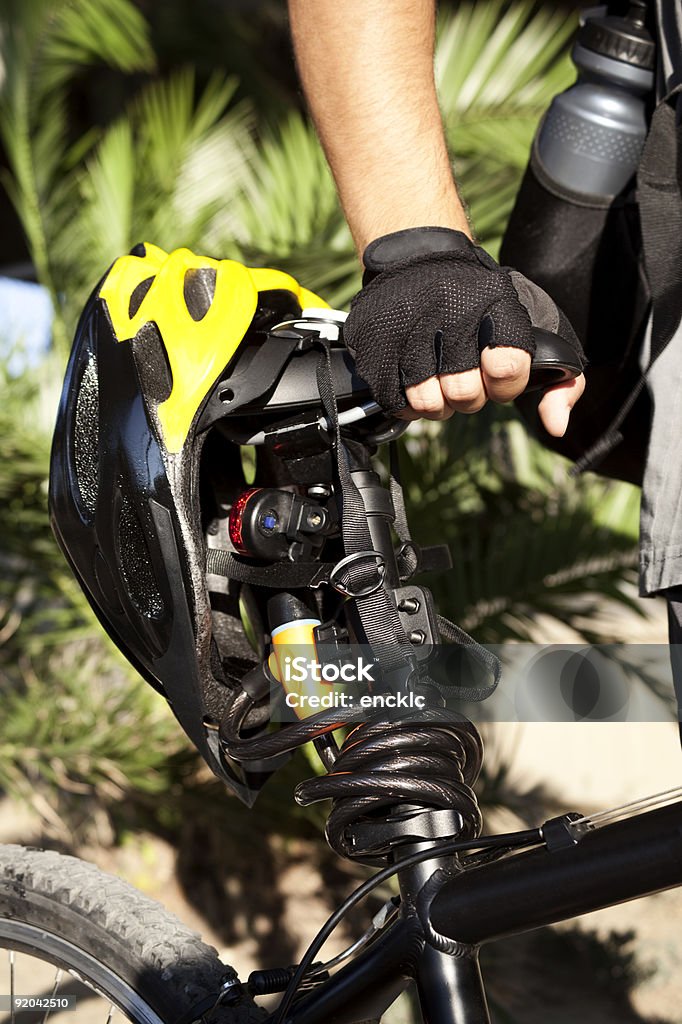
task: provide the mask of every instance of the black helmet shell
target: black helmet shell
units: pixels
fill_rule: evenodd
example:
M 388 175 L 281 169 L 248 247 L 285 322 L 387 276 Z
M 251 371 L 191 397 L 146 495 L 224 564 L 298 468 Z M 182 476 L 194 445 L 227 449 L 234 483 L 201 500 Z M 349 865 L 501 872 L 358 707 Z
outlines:
M 240 348 L 264 293 L 283 292 L 294 316 L 305 306 L 324 306 L 323 300 L 300 287 L 294 279 L 279 271 L 248 268 L 236 262 L 197 256 L 184 248 L 169 254 L 147 243 L 115 262 L 94 291 L 79 320 L 61 395 L 51 455 L 49 498 L 51 522 L 55 535 L 101 623 L 136 669 L 168 699 L 176 716 L 213 771 L 230 783 L 239 795 L 251 802 L 222 756 L 207 721 L 219 721 L 228 690 L 212 641 L 212 617 L 205 572 L 205 544 L 201 523 L 198 469 L 204 435 L 199 430 L 200 415 L 215 385 Z M 254 657 L 238 623 L 232 634 L 237 655 Z

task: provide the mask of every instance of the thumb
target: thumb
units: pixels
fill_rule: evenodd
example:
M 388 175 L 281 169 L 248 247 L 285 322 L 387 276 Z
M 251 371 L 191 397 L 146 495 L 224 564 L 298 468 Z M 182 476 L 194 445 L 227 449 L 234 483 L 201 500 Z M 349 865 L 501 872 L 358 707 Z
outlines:
M 543 425 L 549 434 L 555 437 L 563 437 L 567 429 L 571 412 L 576 403 L 583 393 L 585 386 L 585 376 L 581 374 L 574 379 L 564 382 L 550 389 L 545 393 L 538 406 L 538 412 Z

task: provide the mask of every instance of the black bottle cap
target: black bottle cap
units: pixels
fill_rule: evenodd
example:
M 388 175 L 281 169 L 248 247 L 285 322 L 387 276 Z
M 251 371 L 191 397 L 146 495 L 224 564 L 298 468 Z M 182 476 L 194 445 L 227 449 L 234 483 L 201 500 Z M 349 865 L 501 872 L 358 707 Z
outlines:
M 645 0 L 633 0 L 625 17 L 607 16 L 587 19 L 580 29 L 577 39 L 578 43 L 587 49 L 642 69 L 649 70 L 655 67 L 655 42 L 645 24 L 647 5 Z

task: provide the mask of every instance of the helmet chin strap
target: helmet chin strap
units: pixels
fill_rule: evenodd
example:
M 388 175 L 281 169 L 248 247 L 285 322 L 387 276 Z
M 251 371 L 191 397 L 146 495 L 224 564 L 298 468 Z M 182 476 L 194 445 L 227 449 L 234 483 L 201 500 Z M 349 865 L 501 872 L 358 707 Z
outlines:
M 383 586 L 375 587 L 378 569 L 376 562 L 370 559 L 357 559 L 348 590 L 358 596 L 353 598 L 367 643 L 380 658 L 381 668 L 386 672 L 398 672 L 409 677 L 416 669 L 416 660 L 413 648 L 403 626 L 396 607 Z M 318 343 L 321 349 L 317 372 L 318 387 L 326 415 L 332 426 L 335 436 L 336 465 L 341 500 L 340 517 L 344 550 L 347 557 L 375 550 L 368 524 L 367 511 L 361 494 L 352 477 L 349 451 L 343 443 L 333 383 L 330 345 L 321 338 Z

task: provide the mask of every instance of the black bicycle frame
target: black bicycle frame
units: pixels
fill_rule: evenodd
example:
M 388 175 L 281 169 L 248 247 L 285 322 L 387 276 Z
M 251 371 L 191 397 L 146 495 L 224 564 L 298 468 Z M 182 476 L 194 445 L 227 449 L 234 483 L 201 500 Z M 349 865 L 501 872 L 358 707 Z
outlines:
M 416 896 L 440 864 L 432 860 L 400 874 L 403 903 L 402 917 L 361 955 L 318 988 L 295 1002 L 286 1018 L 287 1024 L 359 1024 L 378 1020 L 409 983 L 415 981 L 425 1024 L 491 1024 L 477 956 L 481 944 L 682 885 L 682 801 L 587 831 L 579 841 L 554 848 L 538 847 L 468 870 L 451 873 L 426 906 Z

